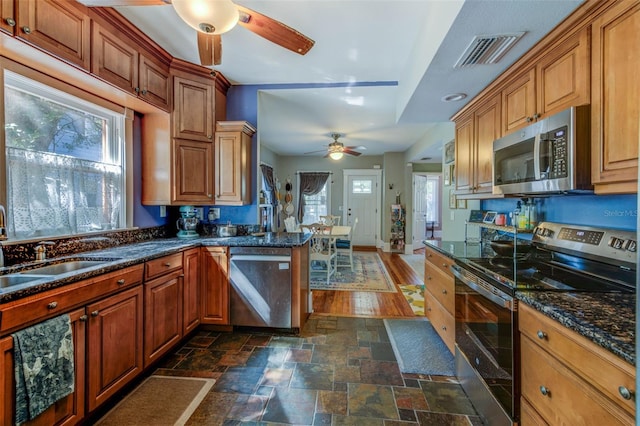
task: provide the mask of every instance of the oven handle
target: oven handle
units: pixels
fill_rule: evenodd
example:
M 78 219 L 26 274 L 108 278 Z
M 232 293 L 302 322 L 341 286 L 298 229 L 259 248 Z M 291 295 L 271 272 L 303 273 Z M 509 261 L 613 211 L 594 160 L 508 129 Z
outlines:
M 486 298 L 497 304 L 502 307 L 512 310 L 513 306 L 513 299 L 507 295 L 503 297 L 497 294 L 492 293 L 483 287 L 472 281 L 468 279 L 463 275 L 459 266 L 455 265 L 451 265 L 450 268 L 454 276 L 466 285 Z

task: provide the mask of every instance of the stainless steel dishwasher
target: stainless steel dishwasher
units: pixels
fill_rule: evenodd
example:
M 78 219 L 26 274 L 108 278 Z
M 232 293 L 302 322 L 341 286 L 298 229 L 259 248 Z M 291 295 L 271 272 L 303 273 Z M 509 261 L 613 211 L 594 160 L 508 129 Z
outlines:
M 230 294 L 231 324 L 238 326 L 257 326 L 283 328 L 291 328 L 291 248 L 256 247 L 230 247 L 230 277 L 231 289 Z

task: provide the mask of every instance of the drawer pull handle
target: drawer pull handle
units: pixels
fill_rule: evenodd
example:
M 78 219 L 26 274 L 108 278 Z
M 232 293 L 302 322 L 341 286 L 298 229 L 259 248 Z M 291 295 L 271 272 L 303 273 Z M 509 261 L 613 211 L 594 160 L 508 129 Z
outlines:
M 442 326 L 441 329 L 444 331 L 446 331 L 447 327 L 446 329 L 446 326 Z
M 443 289 L 442 292 L 442 294 L 447 294 L 447 290 L 445 289 Z
M 97 310 L 93 311 L 91 313 L 92 318 L 93 317 L 97 317 L 99 315 L 99 311 Z
M 126 282 L 125 279 L 119 279 L 118 281 L 117 279 L 117 284 L 120 285 L 126 284 L 124 283 Z
M 550 390 L 544 386 L 540 386 L 540 391 L 542 395 L 546 396 L 550 396 Z
M 86 322 L 88 318 L 87 315 L 83 315 L 79 317 L 79 321 L 84 322 Z
M 547 336 L 548 335 L 544 332 L 540 330 L 538 330 L 537 333 L 538 338 L 541 339 L 545 339 Z
M 55 301 L 51 302 L 47 305 L 47 308 L 51 310 L 56 308 L 58 305 L 59 304 Z
M 635 394 L 624 386 L 619 386 L 618 390 L 623 399 L 628 400 L 629 400 L 633 399 L 634 395 Z
M 9 26 L 12 27 L 16 25 L 16 23 L 14 19 L 10 17 L 8 17 L 4 19 L 5 23 Z
M 166 262 L 165 264 L 164 262 L 164 266 L 169 267 L 171 266 L 171 263 L 170 262 Z

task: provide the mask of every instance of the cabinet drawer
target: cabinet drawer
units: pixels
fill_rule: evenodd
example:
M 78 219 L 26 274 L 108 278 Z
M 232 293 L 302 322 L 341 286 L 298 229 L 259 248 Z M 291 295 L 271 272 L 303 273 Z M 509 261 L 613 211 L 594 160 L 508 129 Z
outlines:
M 426 291 L 431 293 L 450 314 L 455 313 L 455 297 L 454 293 L 455 285 L 454 278 L 444 273 L 430 262 L 425 262 L 425 273 L 424 282 Z
M 550 424 L 583 425 L 630 425 L 634 423 L 633 417 L 599 393 L 566 367 L 525 336 L 521 338 L 521 356 L 522 364 L 521 371 L 522 395 L 541 416 Z
M 440 253 L 433 249 L 426 247 L 425 252 L 425 257 L 427 261 L 431 263 L 439 269 L 445 273 L 453 278 L 453 274 L 450 270 L 450 266 L 455 262 L 450 258 Z
M 33 296 L 7 303 L 0 308 L 0 333 L 4 334 L 8 331 L 23 327 L 33 323 L 39 322 L 47 318 L 66 312 L 70 309 L 118 290 L 129 287 L 142 282 L 143 264 L 135 266 L 71 284 L 60 288 L 44 292 Z
M 623 386 L 635 393 L 635 374 L 632 366 L 592 342 L 524 304 L 520 304 L 519 327 L 521 333 L 573 369 L 580 376 L 617 403 L 624 407 L 631 416 L 635 413 L 634 399 L 623 399 L 618 387 Z
M 429 291 L 425 291 L 425 303 L 426 315 L 431 322 L 435 330 L 440 336 L 448 347 L 452 354 L 454 353 L 455 339 L 455 318 L 441 305 L 437 301 Z
M 183 265 L 183 257 L 182 253 L 176 253 L 150 261 L 146 262 L 145 279 L 150 279 L 178 269 L 181 269 Z

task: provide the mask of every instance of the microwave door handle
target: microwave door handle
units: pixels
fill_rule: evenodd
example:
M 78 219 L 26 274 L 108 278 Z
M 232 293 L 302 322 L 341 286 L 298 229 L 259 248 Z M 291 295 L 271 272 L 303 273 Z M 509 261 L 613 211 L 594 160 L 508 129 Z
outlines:
M 534 172 L 535 180 L 537 181 L 541 180 L 541 176 L 540 163 L 541 163 L 540 154 L 542 134 L 541 133 L 537 133 L 534 140 Z

